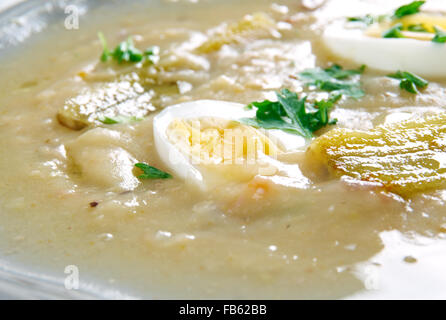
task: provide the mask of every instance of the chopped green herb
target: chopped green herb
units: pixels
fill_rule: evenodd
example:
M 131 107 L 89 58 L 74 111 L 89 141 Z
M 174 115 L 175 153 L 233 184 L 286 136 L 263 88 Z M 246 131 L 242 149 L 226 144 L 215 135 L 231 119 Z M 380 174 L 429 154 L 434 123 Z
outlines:
M 390 17 L 389 15 L 385 15 L 373 16 L 369 14 L 366 15 L 361 17 L 362 16 L 356 17 L 349 17 L 348 16 L 347 21 L 351 22 L 355 22 L 362 23 L 367 26 L 369 26 L 375 23 L 380 23 L 390 19 Z
M 401 80 L 400 84 L 400 88 L 409 92 L 415 94 L 419 93 L 419 89 L 423 89 L 427 87 L 429 83 L 429 82 L 422 78 L 412 73 L 408 72 L 401 71 L 397 71 L 397 73 L 389 75 L 387 76 L 396 79 Z
M 278 129 L 308 138 L 312 137 L 314 132 L 325 126 L 335 124 L 337 120 L 335 119 L 329 120 L 329 112 L 332 108 L 335 102 L 341 98 L 340 94 L 334 96 L 328 100 L 322 100 L 318 101 L 313 104 L 306 102 L 306 97 L 300 99 L 296 93 L 291 92 L 287 89 L 284 89 L 276 94 L 278 101 L 274 102 L 267 100 L 260 102 L 253 102 L 248 107 L 257 109 L 255 118 L 248 118 L 240 119 L 240 122 L 252 126 L 267 129 Z
M 429 32 L 424 26 L 423 24 L 412 24 L 414 25 L 409 25 L 407 28 L 408 31 L 415 32 Z
M 138 176 L 139 179 L 165 179 L 172 178 L 172 176 L 168 173 L 162 171 L 145 163 L 138 163 L 134 165 L 143 171 L 143 175 Z
M 144 57 L 153 64 L 157 63 L 159 59 L 159 55 L 160 49 L 158 46 L 153 46 L 149 48 L 147 48 L 144 52 Z
M 369 14 L 361 17 L 351 17 L 347 18 L 348 21 L 353 22 L 360 22 L 368 26 L 372 25 L 373 23 L 377 22 L 379 23 L 392 18 L 395 19 L 399 19 L 405 16 L 411 15 L 420 12 L 420 7 L 427 1 L 414 1 L 406 5 L 402 6 L 395 10 L 393 16 L 387 15 L 373 16 Z M 423 31 L 416 31 L 419 32 L 425 32 Z M 415 31 L 414 29 L 410 31 Z
M 102 62 L 107 62 L 111 58 L 115 60 L 119 63 L 126 62 L 130 62 L 134 63 L 141 62 L 145 60 L 151 61 L 152 63 L 156 62 L 156 58 L 159 52 L 158 48 L 154 47 L 147 49 L 144 53 L 142 52 L 134 46 L 133 40 L 130 36 L 126 41 L 121 42 L 112 52 L 108 47 L 108 45 L 105 36 L 99 31 L 98 36 L 103 48 L 103 52 L 100 58 Z
M 350 22 L 359 22 L 364 24 L 367 26 L 369 26 L 375 23 L 375 18 L 372 16 L 368 14 L 362 17 L 350 17 L 346 19 Z
M 327 68 L 323 70 L 332 77 L 338 79 L 338 80 L 342 80 L 354 75 L 358 75 L 363 73 L 366 67 L 367 66 L 363 65 L 358 69 L 349 70 L 345 70 L 340 66 L 336 64 L 328 68 Z
M 130 37 L 125 41 L 121 42 L 115 49 L 113 53 L 113 58 L 116 60 L 120 63 L 124 61 L 127 62 L 138 62 L 142 61 L 143 57 L 143 55 L 141 51 L 134 47 L 133 39 Z
M 100 120 L 98 120 L 104 124 L 110 125 L 111 124 L 118 124 L 119 122 L 119 121 L 113 118 L 107 117 L 104 118 Z
M 398 23 L 388 30 L 383 33 L 382 37 L 385 38 L 404 38 L 404 36 L 402 33 L 403 25 L 400 23 Z
M 334 65 L 325 69 L 318 68 L 305 70 L 298 75 L 305 80 L 307 85 L 315 85 L 318 89 L 336 94 L 342 94 L 358 99 L 364 96 L 364 92 L 361 88 L 359 81 L 354 81 L 351 79 L 353 76 L 362 74 L 365 69 L 365 65 L 356 70 L 344 70 L 340 65 Z
M 446 32 L 441 29 L 438 27 L 434 27 L 435 31 L 435 36 L 432 40 L 433 42 L 438 43 L 446 43 Z
M 394 14 L 394 18 L 399 19 L 405 16 L 415 14 L 419 12 L 420 11 L 420 7 L 427 1 L 414 1 L 406 5 L 400 7 L 396 10 Z
M 104 124 L 111 125 L 113 124 L 126 123 L 141 121 L 143 119 L 132 116 L 128 117 L 129 116 L 117 116 L 115 117 L 103 117 L 105 118 L 98 120 Z

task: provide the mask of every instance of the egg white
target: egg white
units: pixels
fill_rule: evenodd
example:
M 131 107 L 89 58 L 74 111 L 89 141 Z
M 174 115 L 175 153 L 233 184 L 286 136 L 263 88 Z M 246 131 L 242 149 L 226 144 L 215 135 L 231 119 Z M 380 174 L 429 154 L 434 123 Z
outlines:
M 360 65 L 364 64 L 371 68 L 387 72 L 394 72 L 398 70 L 408 71 L 424 77 L 431 77 L 435 78 L 446 77 L 446 45 L 432 42 L 413 39 L 401 38 L 377 38 L 366 35 L 363 29 L 355 28 L 349 28 L 345 22 L 337 21 L 326 28 L 323 34 L 323 41 L 326 47 L 335 55 Z
M 168 128 L 174 119 L 181 119 L 185 120 L 190 119 L 211 118 L 229 120 L 238 120 L 242 118 L 249 118 L 255 116 L 255 110 L 247 110 L 244 105 L 231 102 L 212 100 L 200 100 L 196 101 L 183 103 L 168 107 L 155 117 L 153 123 L 153 127 L 155 146 L 160 158 L 175 176 L 198 185 L 202 189 L 206 189 L 206 185 L 203 175 L 199 167 L 191 163 L 190 157 L 178 149 L 169 139 L 167 133 Z M 267 135 L 272 138 L 279 148 L 285 152 L 290 152 L 296 150 L 303 149 L 307 142 L 303 137 L 291 134 L 278 130 L 268 130 Z M 264 133 L 266 132 L 262 129 L 257 129 Z

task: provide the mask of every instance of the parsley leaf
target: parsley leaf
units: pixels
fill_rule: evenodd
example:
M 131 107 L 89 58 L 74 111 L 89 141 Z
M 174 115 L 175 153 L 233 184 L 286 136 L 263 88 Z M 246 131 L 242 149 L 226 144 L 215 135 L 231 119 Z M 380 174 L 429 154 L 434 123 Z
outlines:
M 305 80 L 307 85 L 315 85 L 318 89 L 336 94 L 341 94 L 353 97 L 353 98 L 358 99 L 364 96 L 364 92 L 361 88 L 359 81 L 352 81 L 351 77 L 362 74 L 365 69 L 365 65 L 356 70 L 344 70 L 340 65 L 334 65 L 325 69 L 318 68 L 305 70 L 298 75 Z
M 100 59 L 102 62 L 106 62 L 108 59 L 112 54 L 108 48 L 108 45 L 105 37 L 103 33 L 102 32 L 98 32 L 98 37 L 100 41 L 103 48 L 103 52 Z
M 404 36 L 402 33 L 403 25 L 400 23 L 398 23 L 388 30 L 383 33 L 382 36 L 384 38 L 404 38 Z
M 437 27 L 434 27 L 435 31 L 435 36 L 432 40 L 433 42 L 438 43 L 446 43 L 446 32 L 441 29 Z
M 306 138 L 310 138 L 314 135 L 312 133 L 327 125 L 336 124 L 336 119 L 329 120 L 329 112 L 332 108 L 335 102 L 341 98 L 341 94 L 334 96 L 328 100 L 321 100 L 311 104 L 306 102 L 306 97 L 299 99 L 298 95 L 286 89 L 276 92 L 278 101 L 274 102 L 267 100 L 260 102 L 253 102 L 247 108 L 257 108 L 255 118 L 246 118 L 240 119 L 241 123 L 252 126 L 267 129 L 279 129 L 293 134 L 300 135 Z
M 419 89 L 423 89 L 427 87 L 429 83 L 429 82 L 422 78 L 412 73 L 408 72 L 401 71 L 397 71 L 395 74 L 391 74 L 387 76 L 395 79 L 401 80 L 400 84 L 400 88 L 409 92 L 415 94 L 419 93 Z
M 112 54 L 112 57 L 120 63 L 124 62 L 122 61 L 129 62 L 138 62 L 142 61 L 143 57 L 143 55 L 141 51 L 134 47 L 133 39 L 130 37 L 125 41 L 121 42 L 115 49 Z
M 168 173 L 162 171 L 145 163 L 138 163 L 134 165 L 143 171 L 143 175 L 138 176 L 139 179 L 165 179 L 172 178 L 172 176 Z
M 160 49 L 158 46 L 153 46 L 146 49 L 143 54 L 144 58 L 149 61 L 153 64 L 157 63 L 159 59 L 159 55 Z
M 127 117 L 129 116 L 117 116 L 113 117 L 104 117 L 103 119 L 99 119 L 99 120 L 101 123 L 109 125 L 123 123 L 135 122 L 143 120 L 143 119 L 133 116 Z
M 153 47 L 148 49 L 144 52 L 142 52 L 134 46 L 133 40 L 130 36 L 126 41 L 121 42 L 114 50 L 109 50 L 107 42 L 103 33 L 99 32 L 98 36 L 103 48 L 103 52 L 100 58 L 102 62 L 107 62 L 111 58 L 115 60 L 119 63 L 125 62 L 129 62 L 133 63 L 142 62 L 143 60 L 147 60 L 153 63 L 157 62 L 157 58 L 159 51 L 158 47 Z
M 415 14 L 419 12 L 420 11 L 420 7 L 425 4 L 426 1 L 414 1 L 406 5 L 400 7 L 396 10 L 394 14 L 394 18 L 399 19 L 405 16 Z

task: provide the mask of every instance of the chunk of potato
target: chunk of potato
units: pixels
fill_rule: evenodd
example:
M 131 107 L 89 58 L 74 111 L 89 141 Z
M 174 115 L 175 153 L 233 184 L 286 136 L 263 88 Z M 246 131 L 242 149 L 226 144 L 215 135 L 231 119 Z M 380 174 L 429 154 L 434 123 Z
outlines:
M 124 147 L 129 141 L 118 132 L 116 131 L 103 128 L 95 128 L 83 134 L 66 146 L 68 155 L 80 172 L 82 181 L 88 184 L 118 192 L 134 190 L 140 183 L 133 173 L 134 164 L 138 162 Z
M 310 146 L 307 152 L 306 161 L 309 169 L 320 173 L 324 172 L 337 177 L 345 175 L 359 180 L 377 183 L 390 191 L 405 197 L 410 196 L 417 192 L 446 187 L 446 115 L 443 114 L 389 125 L 379 126 L 369 131 L 356 131 L 345 129 L 335 129 L 316 139 Z
M 246 15 L 243 19 L 236 23 L 227 25 L 224 25 L 210 33 L 208 40 L 203 43 L 197 50 L 200 53 L 208 53 L 219 50 L 223 45 L 237 43 L 250 38 L 262 38 L 271 37 L 275 24 L 274 20 L 264 13 L 255 13 L 251 15 Z

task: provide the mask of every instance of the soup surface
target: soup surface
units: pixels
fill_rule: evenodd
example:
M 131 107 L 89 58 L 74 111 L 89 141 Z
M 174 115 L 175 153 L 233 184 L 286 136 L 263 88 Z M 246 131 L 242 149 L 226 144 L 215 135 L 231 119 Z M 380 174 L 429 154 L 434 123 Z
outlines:
M 412 25 L 441 27 L 446 20 L 444 3 L 428 0 L 421 12 L 402 17 L 405 39 L 385 38 L 396 49 L 388 51 L 379 46 L 381 33 L 395 26 L 394 18 L 368 26 L 345 18 L 390 14 L 409 1 L 286 1 L 245 0 L 241 1 L 184 1 L 110 2 L 91 11 L 80 5 L 79 29 L 70 30 L 60 20 L 15 48 L 2 48 L 0 69 L 0 252 L 3 268 L 58 280 L 63 287 L 66 266 L 77 266 L 82 288 L 103 297 L 170 298 L 252 298 L 285 299 L 308 298 L 445 298 L 446 198 L 444 179 L 444 110 L 446 103 L 446 78 L 436 73 L 445 64 L 446 44 L 432 42 L 435 30 L 413 31 Z M 245 111 L 254 120 L 256 107 L 243 108 L 254 101 L 276 100 L 284 88 L 298 95 L 292 102 L 307 95 L 308 113 L 320 111 L 327 102 L 331 122 L 323 121 L 323 113 L 310 116 L 322 125 L 298 134 L 301 128 L 282 114 L 272 131 L 240 120 Z M 238 128 L 242 135 L 265 145 L 251 165 L 225 162 L 238 157 L 247 161 L 248 147 L 221 156 L 216 150 L 228 130 Z M 346 33 L 346 52 L 337 50 L 326 31 L 338 22 Z M 392 77 L 400 69 L 424 78 L 429 84 Z M 430 55 L 407 59 L 398 41 Z M 145 180 L 135 163 L 149 164 L 157 172 Z M 373 39 L 372 55 L 355 51 L 355 41 L 362 41 L 360 47 L 365 49 Z M 336 65 L 353 72 L 335 76 L 326 70 Z M 365 39 L 351 40 L 347 33 L 358 28 Z M 173 152 L 184 155 L 183 162 L 169 159 Z M 98 31 L 107 42 L 105 50 L 97 36 Z M 269 167 L 261 167 L 258 157 L 264 158 Z M 203 152 L 196 157 L 192 154 L 198 145 Z M 122 41 L 130 47 L 113 50 Z M 198 144 L 193 141 L 194 134 L 202 138 Z M 390 67 L 381 61 L 396 61 Z M 294 124 L 292 130 L 279 129 Z

